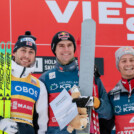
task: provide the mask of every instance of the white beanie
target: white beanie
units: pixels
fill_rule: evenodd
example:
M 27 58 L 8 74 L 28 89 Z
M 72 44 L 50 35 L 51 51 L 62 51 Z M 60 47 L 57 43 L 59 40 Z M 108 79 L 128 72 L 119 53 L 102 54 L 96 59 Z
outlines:
M 116 50 L 115 54 L 116 62 L 116 66 L 119 71 L 119 67 L 118 67 L 120 59 L 123 55 L 130 54 L 134 55 L 134 49 L 132 47 L 128 46 L 122 46 L 124 47 L 120 47 L 120 48 Z

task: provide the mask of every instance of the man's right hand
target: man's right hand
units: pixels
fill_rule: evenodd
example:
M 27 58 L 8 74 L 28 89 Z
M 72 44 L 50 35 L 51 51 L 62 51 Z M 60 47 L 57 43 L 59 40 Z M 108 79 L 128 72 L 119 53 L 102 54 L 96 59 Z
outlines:
M 77 106 L 80 107 L 88 107 L 92 106 L 96 109 L 99 108 L 100 104 L 100 102 L 99 98 L 98 98 L 94 96 L 95 97 L 91 96 L 80 96 L 79 98 L 75 98 L 71 101 L 74 102 L 76 102 Z
M 16 134 L 14 133 L 18 132 L 17 123 L 14 121 L 8 118 L 4 118 L 6 119 L 1 119 L 0 122 L 0 130 L 4 131 L 2 132 L 7 132 L 9 134 Z
M 92 100 L 90 96 L 80 96 L 79 98 L 75 98 L 72 100 L 72 102 L 76 102 L 76 103 L 78 107 L 87 107 L 87 106 L 93 106 L 93 99 Z M 92 102 L 92 105 L 89 105 L 90 104 L 90 102 Z M 93 97 L 92 97 L 93 98 Z M 90 100 L 91 100 L 91 101 Z

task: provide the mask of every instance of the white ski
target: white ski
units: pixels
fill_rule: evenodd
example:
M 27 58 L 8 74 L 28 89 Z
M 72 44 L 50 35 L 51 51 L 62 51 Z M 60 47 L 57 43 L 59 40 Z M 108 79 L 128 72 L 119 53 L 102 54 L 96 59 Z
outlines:
M 87 19 L 82 22 L 81 44 L 80 59 L 80 64 L 79 81 L 79 89 L 82 96 L 92 96 L 93 85 L 94 69 L 95 50 L 95 46 L 96 32 L 96 24 L 94 20 L 92 19 Z M 88 109 L 89 119 L 89 124 L 87 125 L 88 127 L 82 131 L 77 131 L 77 133 L 86 134 L 90 134 L 90 123 L 91 113 L 91 109 L 92 108 Z

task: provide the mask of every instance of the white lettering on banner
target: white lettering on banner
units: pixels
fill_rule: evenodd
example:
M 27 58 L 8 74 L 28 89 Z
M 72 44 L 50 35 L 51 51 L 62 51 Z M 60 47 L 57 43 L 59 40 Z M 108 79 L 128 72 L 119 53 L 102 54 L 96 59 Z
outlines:
M 69 2 L 64 12 L 62 13 L 56 1 L 50 1 L 46 0 L 46 2 L 52 13 L 57 21 L 57 22 L 62 23 L 68 23 L 76 7 L 78 3 L 78 1 L 69 1 Z
M 134 17 L 132 17 L 128 19 L 126 23 L 126 25 L 129 30 L 134 32 Z M 134 8 L 126 8 L 126 14 L 131 14 L 129 15 L 134 14 Z M 130 40 L 134 40 L 134 34 L 132 34 L 128 33 L 127 35 L 127 39 Z M 133 4 L 133 3 L 132 2 L 132 4 Z
M 55 65 L 56 61 L 57 60 L 49 59 L 45 59 L 44 62 L 44 64 L 51 64 Z
M 129 30 L 133 32 L 134 32 L 134 17 L 132 17 L 128 19 L 126 23 L 126 25 L 128 29 Z M 134 15 L 134 7 L 133 8 L 129 7 L 130 8 L 126 8 L 126 14 L 130 15 Z M 127 36 L 127 40 L 134 40 L 134 33 L 128 33 Z M 134 1 L 134 0 L 126 0 L 126 3 L 130 5 L 130 6 L 134 6 Z
M 130 40 L 134 40 L 134 34 L 127 34 L 127 39 Z
M 43 67 L 42 69 L 43 63 L 43 59 L 41 58 L 36 58 L 36 65 L 35 72 L 43 72 Z
M 106 16 L 110 15 L 114 15 L 119 16 L 120 14 L 119 10 L 109 10 L 111 9 L 108 10 L 107 8 L 122 8 L 122 3 L 120 2 L 99 2 L 99 23 L 102 24 L 123 24 L 123 18 L 113 18 L 109 17 L 109 18 Z
M 121 13 L 120 11 L 121 9 L 125 10 L 122 6 L 122 2 L 98 2 L 99 18 L 99 24 L 118 24 L 123 25 L 125 23 L 123 18 L 120 17 Z M 79 2 L 78 0 L 76 1 L 69 1 L 63 13 L 62 12 L 60 9 L 60 8 L 55 0 L 45 0 L 45 1 L 53 15 L 58 23 L 68 23 L 72 16 L 75 10 L 76 9 Z M 83 20 L 88 18 L 92 18 L 92 8 L 91 4 L 93 4 L 89 1 L 82 1 L 82 10 Z M 134 17 L 130 17 L 126 22 L 126 25 L 127 29 L 132 33 L 127 33 L 127 40 L 134 40 L 134 33 L 131 32 L 134 32 Z M 134 7 L 129 7 L 132 6 L 134 6 L 134 0 L 126 0 L 126 2 L 129 6 L 128 9 L 126 6 L 126 15 L 133 15 L 134 13 Z M 110 16 L 112 17 L 107 17 Z M 109 9 L 110 8 L 112 9 Z M 115 16 L 117 17 L 114 17 Z
M 44 62 L 45 66 L 44 67 L 45 71 L 48 70 L 49 70 L 55 67 L 56 61 L 55 59 L 45 59 Z
M 39 93 L 32 88 L 30 88 L 23 86 L 24 87 L 19 86 L 15 86 L 15 90 L 18 92 L 22 92 L 20 91 L 27 93 L 28 93 L 35 96 L 36 98 L 38 94 Z
M 126 14 L 134 14 L 134 8 L 126 8 Z
M 134 6 L 134 0 L 126 0 L 126 3 L 130 5 Z
M 119 10 L 107 10 L 107 8 L 122 8 L 122 3 L 120 2 L 99 2 L 99 23 L 102 24 L 123 24 L 123 18 L 107 18 L 107 15 L 114 15 L 119 16 L 120 14 Z M 56 1 L 52 0 L 54 1 L 47 0 L 44 2 L 46 2 L 48 6 L 55 18 L 57 22 L 62 23 L 68 23 L 71 17 L 77 6 L 79 1 L 69 1 L 68 5 L 66 7 L 64 13 L 62 13 Z M 92 18 L 91 7 L 91 2 L 83 1 L 82 3 L 83 19 L 83 20 L 87 18 Z
M 88 18 L 92 18 L 91 11 L 91 2 L 89 2 L 85 1 L 87 2 L 82 2 L 83 12 L 83 20 Z
M 45 70 L 49 70 L 54 68 L 56 66 L 52 65 L 45 65 Z
M 134 32 L 134 17 L 132 17 L 128 19 L 126 23 L 127 27 L 129 30 Z M 134 34 L 127 34 L 127 39 L 130 40 L 134 40 Z M 134 14 L 134 13 L 133 12 L 133 14 Z

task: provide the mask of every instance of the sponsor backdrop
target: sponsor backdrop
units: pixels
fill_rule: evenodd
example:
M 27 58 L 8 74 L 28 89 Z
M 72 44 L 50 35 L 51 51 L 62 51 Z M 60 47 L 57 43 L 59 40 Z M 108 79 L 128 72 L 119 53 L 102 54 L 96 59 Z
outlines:
M 37 66 L 35 76 L 38 77 L 40 76 L 42 72 L 52 68 L 55 64 L 55 60 L 54 56 L 51 51 L 50 46 L 53 35 L 60 30 L 64 30 L 69 32 L 74 35 L 76 40 L 81 37 L 81 23 L 84 19 L 89 18 L 93 18 L 96 22 L 97 25 L 96 38 L 95 62 L 99 67 L 101 74 L 102 74 L 101 79 L 107 91 L 111 90 L 113 88 L 120 78 L 119 72 L 117 70 L 115 66 L 115 60 L 114 56 L 115 50 L 121 46 L 126 46 L 124 45 L 133 46 L 134 44 L 134 0 L 0 0 L 0 19 L 1 17 L 0 26 L 0 42 L 4 41 L 5 42 L 11 41 L 13 46 L 16 41 L 17 41 L 18 35 L 22 35 L 26 30 L 30 30 L 35 37 L 37 37 L 37 48 L 38 46 L 37 55 Z M 74 55 L 77 57 L 77 54 Z

